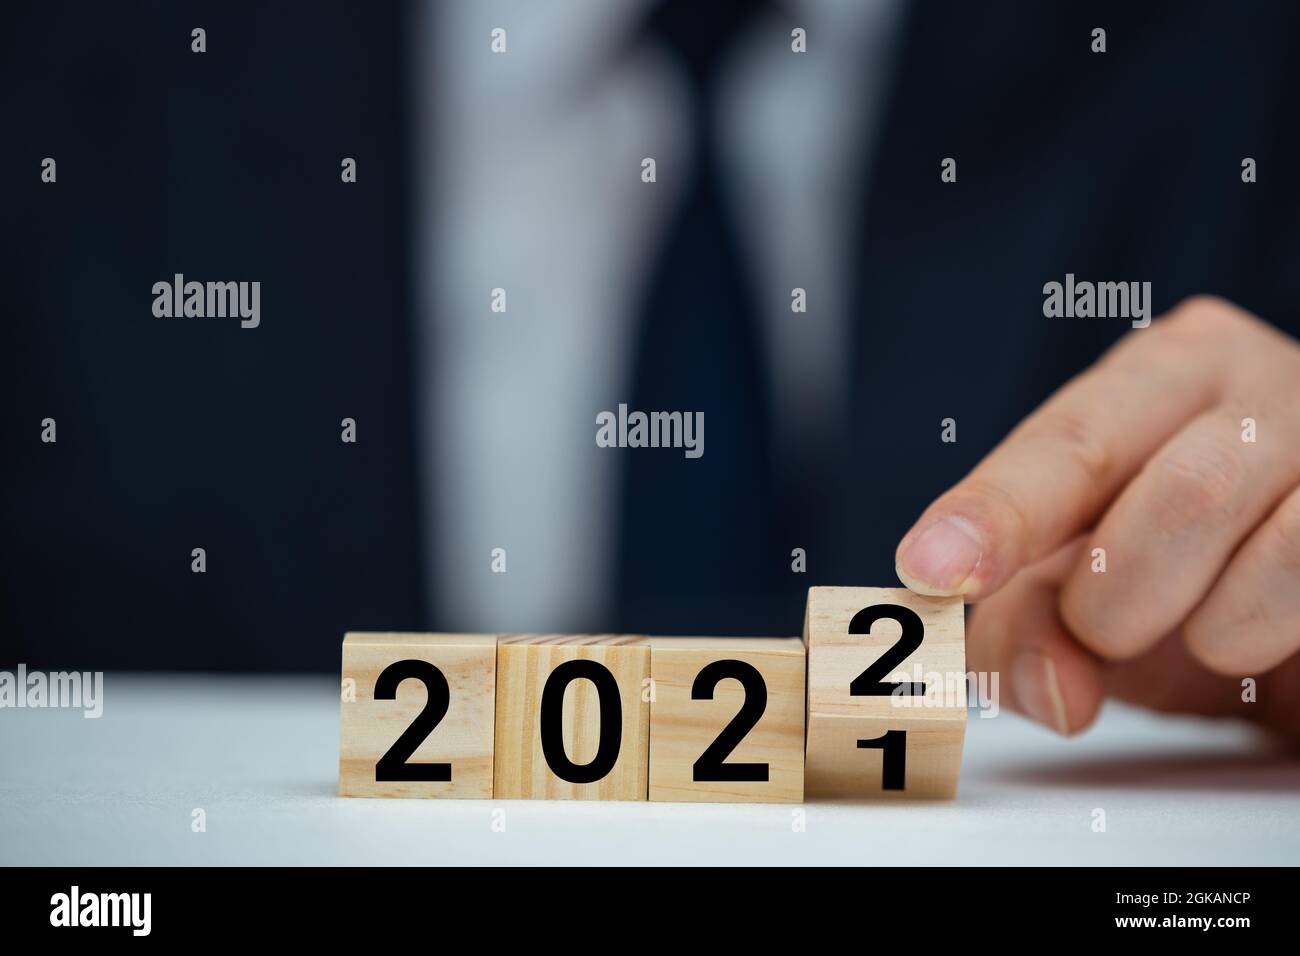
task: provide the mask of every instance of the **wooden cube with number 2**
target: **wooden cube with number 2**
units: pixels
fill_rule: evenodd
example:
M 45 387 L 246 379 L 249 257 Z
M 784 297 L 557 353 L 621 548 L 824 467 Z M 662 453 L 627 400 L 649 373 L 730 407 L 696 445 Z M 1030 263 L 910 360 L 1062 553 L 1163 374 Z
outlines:
M 344 636 L 342 669 L 344 684 L 341 704 L 339 790 L 341 796 L 491 798 L 493 790 L 496 636 L 437 634 L 354 633 Z
M 815 587 L 809 590 L 804 635 L 808 651 L 807 746 L 804 787 L 809 797 L 950 798 L 956 795 L 966 718 L 964 615 L 961 599 L 924 597 L 902 588 Z
M 666 637 L 652 639 L 651 673 L 654 691 L 651 705 L 649 795 L 651 801 L 798 802 L 803 800 L 805 676 L 805 650 L 799 638 L 740 638 Z

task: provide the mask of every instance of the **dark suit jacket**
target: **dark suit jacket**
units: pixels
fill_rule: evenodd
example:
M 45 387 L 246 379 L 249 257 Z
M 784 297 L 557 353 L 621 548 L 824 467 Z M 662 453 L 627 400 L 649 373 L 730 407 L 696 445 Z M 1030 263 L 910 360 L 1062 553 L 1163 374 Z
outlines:
M 417 471 L 412 362 L 407 11 L 401 6 L 327 3 L 300 8 L 177 4 L 7 8 L 3 45 L 3 360 L 5 364 L 3 550 L 0 554 L 0 664 L 79 668 L 336 669 L 340 634 L 347 628 L 436 628 L 444 624 L 424 593 L 419 511 L 429 479 Z M 1070 272 L 1088 280 L 1151 280 L 1157 310 L 1197 291 L 1222 294 L 1294 333 L 1300 331 L 1300 197 L 1292 166 L 1300 150 L 1300 11 L 1286 3 L 922 4 L 910 6 L 854 253 L 857 260 L 855 434 L 838 465 L 817 470 L 773 507 L 772 540 L 808 548 L 809 573 L 754 576 L 751 592 L 711 612 L 663 603 L 640 619 L 610 625 L 701 633 L 796 633 L 808 583 L 890 583 L 894 543 L 929 499 L 962 475 L 1015 422 L 1128 329 L 1123 321 L 1044 319 L 1041 286 Z M 250 331 L 229 320 L 166 321 L 151 316 L 151 284 L 180 272 L 200 280 L 261 280 L 263 325 Z M 956 445 L 936 441 L 941 418 L 959 419 Z M 700 540 L 689 546 L 728 561 L 727 541 Z M 343 187 L 338 163 L 356 157 L 360 182 Z M 940 183 L 941 158 L 958 159 L 958 183 Z M 190 53 L 190 29 L 207 29 L 208 53 Z M 58 184 L 38 180 L 44 156 L 58 160 Z M 340 442 L 342 418 L 357 419 L 359 443 Z M 1090 53 L 1090 31 L 1107 28 L 1108 52 Z M 1242 157 L 1258 161 L 1258 183 L 1240 181 Z M 40 442 L 42 419 L 57 420 L 57 444 Z M 207 573 L 191 573 L 192 548 L 206 548 Z

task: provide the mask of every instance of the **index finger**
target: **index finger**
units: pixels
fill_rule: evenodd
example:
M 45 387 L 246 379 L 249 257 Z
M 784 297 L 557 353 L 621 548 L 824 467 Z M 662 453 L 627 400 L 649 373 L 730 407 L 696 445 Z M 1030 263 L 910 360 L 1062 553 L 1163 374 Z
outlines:
M 1090 526 L 1147 459 L 1187 422 L 1214 403 L 1225 377 L 1222 350 L 1190 342 L 1163 329 L 1168 319 L 1127 336 L 1100 362 L 1076 377 L 1022 422 L 960 482 L 932 503 L 902 540 L 896 554 L 896 571 L 904 584 L 921 594 L 966 596 L 973 600 L 993 594 L 1020 569 L 1046 556 Z

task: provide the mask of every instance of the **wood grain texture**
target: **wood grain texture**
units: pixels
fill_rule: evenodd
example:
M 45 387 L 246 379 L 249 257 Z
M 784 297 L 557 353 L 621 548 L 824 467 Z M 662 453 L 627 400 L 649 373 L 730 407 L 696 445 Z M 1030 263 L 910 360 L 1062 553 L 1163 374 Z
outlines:
M 966 717 L 964 615 L 961 599 L 923 597 L 903 588 L 860 588 L 822 587 L 810 589 L 805 618 L 805 638 L 808 652 L 807 745 L 804 786 L 809 797 L 950 798 L 956 795 Z M 859 610 L 881 604 L 900 605 L 915 612 L 925 627 L 921 645 L 888 671 L 887 681 L 926 683 L 926 695 L 851 696 L 849 684 L 897 644 L 903 629 L 895 620 L 879 619 L 867 634 L 849 634 L 850 623 Z M 884 789 L 884 751 L 859 746 L 858 741 L 882 737 L 888 731 L 906 732 L 904 789 Z
M 647 800 L 649 717 L 649 701 L 643 699 L 650 673 L 650 647 L 643 637 L 616 635 L 502 635 L 497 648 L 497 682 L 495 793 L 496 798 Z M 543 748 L 541 730 L 542 697 L 547 680 L 559 665 L 576 660 L 594 661 L 609 670 L 617 686 L 621 718 L 619 727 L 604 732 L 619 734 L 618 757 L 609 772 L 596 782 L 576 783 L 561 778 L 549 767 Z M 575 764 L 586 765 L 597 755 L 601 731 L 601 707 L 597 689 L 590 680 L 578 679 L 569 683 L 563 694 L 561 733 L 564 754 Z
M 653 696 L 650 712 L 649 800 L 656 801 L 711 802 L 802 802 L 804 786 L 805 646 L 799 638 L 728 638 L 650 637 Z M 732 660 L 746 663 L 761 673 L 766 690 L 766 706 L 760 718 L 725 759 L 725 764 L 767 764 L 767 781 L 695 781 L 694 765 L 740 712 L 747 696 L 739 679 L 724 679 L 710 687 L 711 699 L 692 699 L 692 689 L 700 672 L 714 662 Z
M 495 698 L 496 694 L 496 636 L 486 635 L 380 633 L 352 633 L 345 635 L 342 656 L 342 676 L 355 682 L 354 693 L 349 696 L 346 686 L 341 705 L 339 785 L 340 796 L 490 798 L 493 792 Z M 429 695 L 420 680 L 405 679 L 398 686 L 395 700 L 374 700 L 374 688 L 381 672 L 396 661 L 423 660 L 437 667 L 447 680 L 449 692 L 448 712 L 408 759 L 410 763 L 451 763 L 451 781 L 376 781 L 376 764 L 423 710 Z

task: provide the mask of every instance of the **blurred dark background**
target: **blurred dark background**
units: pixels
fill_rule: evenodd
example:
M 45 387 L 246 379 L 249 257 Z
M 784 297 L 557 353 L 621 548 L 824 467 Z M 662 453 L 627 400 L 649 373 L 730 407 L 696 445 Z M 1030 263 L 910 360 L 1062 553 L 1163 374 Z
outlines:
M 456 251 L 421 199 L 440 178 L 439 111 L 456 112 L 450 46 L 487 58 L 493 17 L 509 29 L 520 6 L 501 2 L 461 17 L 464 5 L 187 3 L 8 4 L 0 16 L 0 207 L 3 211 L 3 549 L 0 553 L 0 665 L 88 669 L 335 670 L 344 630 L 613 630 L 658 633 L 791 634 L 800 630 L 804 590 L 812 584 L 893 584 L 893 545 L 929 500 L 969 469 L 1013 424 L 1129 328 L 1124 320 L 1043 318 L 1042 283 L 1063 278 L 1151 281 L 1157 314 L 1191 293 L 1219 293 L 1295 334 L 1300 328 L 1300 194 L 1293 168 L 1300 145 L 1300 8 L 1288 3 L 900 3 L 858 188 L 843 195 L 855 226 L 844 239 L 844 425 L 808 454 L 779 444 L 768 425 L 784 394 L 765 380 L 745 227 L 722 199 L 729 168 L 702 162 L 707 120 L 686 120 L 694 160 L 659 168 L 689 179 L 621 288 L 632 352 L 623 381 L 561 429 L 532 427 L 521 452 L 485 423 L 483 441 L 524 490 L 576 441 L 614 471 L 594 480 L 607 507 L 586 518 L 613 543 L 562 572 L 592 582 L 582 602 L 548 602 L 546 535 L 511 550 L 509 573 L 493 576 L 487 547 L 448 558 L 440 515 L 463 512 L 440 480 L 438 430 L 426 404 L 436 349 L 455 347 L 457 323 L 491 323 L 486 284 L 475 316 L 441 302 L 437 265 Z M 713 59 L 754 22 L 773 23 L 786 53 L 801 4 L 645 4 L 630 12 L 602 64 L 648 42 L 679 66 L 686 98 L 707 99 Z M 706 455 L 696 463 L 676 452 L 594 449 L 595 413 L 618 406 L 705 410 Z M 261 327 L 242 330 L 236 320 L 154 318 L 151 286 L 180 272 L 194 279 L 261 281 Z M 567 378 L 539 358 L 528 379 L 483 365 L 507 416 L 527 426 L 530 407 Z M 569 35 L 553 22 L 545 33 L 510 30 L 515 81 L 527 84 L 533 49 Z M 809 108 L 857 110 L 856 84 L 834 83 Z M 547 17 L 598 15 L 596 2 L 558 5 Z M 594 346 L 583 362 L 602 369 L 622 361 Z M 358 183 L 340 183 L 342 157 L 358 159 Z M 959 442 L 940 443 L 940 420 L 957 418 Z M 958 183 L 940 182 L 941 158 L 958 159 Z M 1089 51 L 1092 27 L 1107 28 L 1107 53 Z M 500 507 L 548 510 L 544 493 Z M 339 441 L 343 417 L 358 421 L 358 443 Z M 193 27 L 207 30 L 208 53 L 190 52 Z M 807 58 L 820 57 L 826 35 L 810 29 Z M 1241 182 L 1242 158 L 1258 161 L 1258 183 Z M 57 184 L 41 183 L 40 163 L 57 159 Z M 791 572 L 792 548 L 807 550 L 807 573 Z M 191 573 L 192 548 L 206 549 L 207 572 Z M 41 443 L 44 418 L 57 420 L 57 444 Z M 575 97 L 607 80 L 599 70 L 585 76 Z M 547 135 L 573 138 L 558 119 Z

